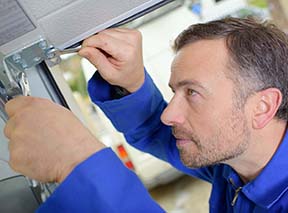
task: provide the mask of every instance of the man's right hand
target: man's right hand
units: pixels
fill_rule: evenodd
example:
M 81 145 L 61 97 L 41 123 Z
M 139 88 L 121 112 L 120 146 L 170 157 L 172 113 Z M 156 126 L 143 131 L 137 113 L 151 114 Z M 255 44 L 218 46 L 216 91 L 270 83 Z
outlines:
M 82 45 L 83 48 L 79 51 L 79 55 L 84 57 L 88 59 L 98 70 L 101 76 L 108 82 L 112 85 L 116 85 L 126 89 L 130 92 L 134 92 L 141 87 L 144 82 L 144 69 L 142 51 L 142 37 L 140 31 L 135 30 L 115 28 L 103 31 L 85 40 Z

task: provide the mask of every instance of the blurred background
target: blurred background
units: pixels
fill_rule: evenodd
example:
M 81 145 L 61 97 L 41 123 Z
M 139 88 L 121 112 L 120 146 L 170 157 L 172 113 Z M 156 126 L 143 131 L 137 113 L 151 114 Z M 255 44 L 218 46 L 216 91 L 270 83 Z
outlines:
M 180 213 L 189 212 L 209 212 L 208 201 L 211 188 L 210 184 L 204 182 L 184 175 L 174 169 L 167 164 L 147 154 L 142 153 L 129 146 L 122 135 L 115 130 L 109 121 L 103 114 L 99 108 L 91 103 L 87 93 L 87 82 L 97 69 L 86 60 L 74 54 L 63 57 L 60 65 L 53 68 L 53 72 L 62 73 L 65 79 L 73 92 L 73 96 L 79 105 L 85 118 L 85 122 L 93 134 L 107 145 L 111 146 L 127 167 L 136 172 L 150 192 L 153 198 L 168 212 Z M 161 91 L 168 102 L 172 95 L 168 85 L 170 70 L 170 65 L 173 58 L 173 53 L 171 50 L 171 43 L 179 33 L 190 25 L 201 22 L 205 22 L 227 16 L 244 17 L 250 15 L 258 17 L 264 20 L 270 20 L 286 32 L 288 32 L 288 0 L 177 0 L 165 6 L 122 27 L 139 29 L 143 35 L 144 60 L 146 68 Z

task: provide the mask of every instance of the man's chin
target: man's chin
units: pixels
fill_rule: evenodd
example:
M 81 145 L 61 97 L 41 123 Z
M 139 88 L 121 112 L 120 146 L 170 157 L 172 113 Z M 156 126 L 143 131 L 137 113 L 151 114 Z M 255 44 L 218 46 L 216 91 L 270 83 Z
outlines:
M 189 168 L 190 169 L 199 169 L 207 166 L 204 165 L 200 165 L 196 164 L 186 163 L 185 162 L 181 160 L 185 167 Z
M 180 158 L 182 163 L 188 168 L 195 169 L 211 166 L 213 166 L 219 164 L 229 164 L 230 160 L 235 158 L 231 157 L 227 157 L 220 160 L 210 161 L 204 159 L 190 158 L 192 157 L 186 158 L 188 157 L 182 156 L 180 153 Z
M 203 159 L 200 157 L 195 155 L 192 157 L 191 155 L 189 156 L 180 152 L 180 157 L 182 164 L 186 166 L 187 168 L 196 169 L 205 167 L 210 166 L 216 165 L 216 164 L 220 163 L 219 161 L 215 162 L 209 161 L 207 159 Z
M 195 157 L 193 161 L 190 156 L 189 158 L 188 158 L 180 154 L 180 158 L 183 165 L 184 165 L 188 168 L 195 169 L 201 168 L 207 166 L 202 164 L 203 163 L 197 162 L 195 161 Z

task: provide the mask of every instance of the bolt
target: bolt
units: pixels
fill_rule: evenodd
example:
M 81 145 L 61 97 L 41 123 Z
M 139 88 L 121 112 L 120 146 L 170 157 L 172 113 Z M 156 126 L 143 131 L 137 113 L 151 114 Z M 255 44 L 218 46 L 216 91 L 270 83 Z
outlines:
M 48 45 L 46 41 L 45 40 L 41 40 L 39 43 L 39 47 L 43 50 L 45 50 L 46 49 Z
M 38 62 L 41 60 L 41 57 L 36 57 L 32 60 L 37 63 Z
M 14 62 L 16 63 L 20 63 L 21 59 L 21 55 L 17 53 L 12 56 Z
M 23 69 L 27 69 L 28 67 L 27 63 L 24 61 L 21 63 L 21 65 Z
M 46 55 L 48 59 L 51 59 L 55 57 L 56 56 L 55 52 L 51 51 L 47 51 L 49 52 L 46 52 Z

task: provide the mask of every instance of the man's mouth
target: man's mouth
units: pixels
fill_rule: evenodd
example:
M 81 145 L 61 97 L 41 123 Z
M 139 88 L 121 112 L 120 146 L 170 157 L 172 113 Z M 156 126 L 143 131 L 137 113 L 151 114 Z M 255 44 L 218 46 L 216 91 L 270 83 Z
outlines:
M 184 146 L 186 144 L 194 142 L 192 141 L 194 140 L 190 140 L 192 139 L 188 137 L 186 133 L 185 135 L 183 131 L 181 135 L 180 131 L 178 131 L 175 129 L 173 129 L 173 133 L 172 133 L 176 140 L 176 143 L 177 147 Z
M 197 146 L 199 149 L 201 146 L 200 142 L 195 135 L 194 137 L 193 134 L 188 132 L 189 131 L 184 131 L 179 129 L 173 128 L 172 131 L 173 136 L 175 137 L 176 143 L 177 148 L 181 148 L 182 147 L 187 146 L 187 144 L 193 144 Z

